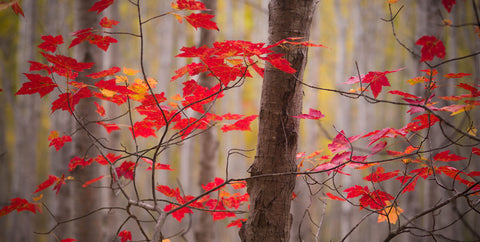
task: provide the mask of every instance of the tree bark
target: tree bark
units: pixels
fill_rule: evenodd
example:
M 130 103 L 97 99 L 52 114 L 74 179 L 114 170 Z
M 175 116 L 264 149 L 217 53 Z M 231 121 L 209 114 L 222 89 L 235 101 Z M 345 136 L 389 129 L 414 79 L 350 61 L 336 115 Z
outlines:
M 307 48 L 299 48 L 286 45 L 282 47 L 276 47 L 275 51 L 283 54 L 297 71 L 293 74 L 289 74 L 271 67 L 267 66 L 265 70 L 261 100 L 257 153 L 253 164 L 250 168 L 250 173 L 252 177 L 266 174 L 292 172 L 296 172 L 296 165 L 295 161 L 299 126 L 299 120 L 292 117 L 301 113 L 302 105 L 302 87 L 297 80 L 302 80 L 307 58 Z M 248 191 L 251 201 L 248 220 L 241 230 L 240 235 L 242 241 L 289 241 L 290 231 L 292 221 L 290 210 L 292 194 L 295 184 L 295 175 L 283 175 L 248 179 Z M 271 0 L 269 4 L 269 43 L 271 44 L 290 37 L 303 37 L 302 41 L 309 39 L 309 32 L 314 10 L 314 0 Z

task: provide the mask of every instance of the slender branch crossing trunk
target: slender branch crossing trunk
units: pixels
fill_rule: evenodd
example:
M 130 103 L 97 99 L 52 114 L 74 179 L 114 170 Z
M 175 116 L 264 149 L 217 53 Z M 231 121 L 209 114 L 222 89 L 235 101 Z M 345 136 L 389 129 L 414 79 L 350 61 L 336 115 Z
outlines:
M 259 124 L 257 154 L 254 162 L 250 169 L 251 176 L 255 176 L 274 173 L 295 172 L 297 167 L 295 162 L 299 125 L 299 120 L 292 117 L 301 113 L 302 105 L 302 86 L 296 81 L 302 79 L 307 59 L 307 49 L 303 47 L 286 45 L 276 47 L 275 52 L 284 53 L 292 66 L 297 72 L 293 74 L 289 74 L 271 67 L 266 66 L 262 90 Z M 292 221 L 290 211 L 292 194 L 295 184 L 295 175 L 284 175 L 256 178 L 248 180 L 248 191 L 251 203 L 248 220 L 241 230 L 240 235 L 242 241 L 288 241 Z M 269 43 L 271 44 L 290 37 L 302 37 L 301 42 L 309 39 L 309 32 L 314 10 L 315 0 L 271 0 L 269 4 Z

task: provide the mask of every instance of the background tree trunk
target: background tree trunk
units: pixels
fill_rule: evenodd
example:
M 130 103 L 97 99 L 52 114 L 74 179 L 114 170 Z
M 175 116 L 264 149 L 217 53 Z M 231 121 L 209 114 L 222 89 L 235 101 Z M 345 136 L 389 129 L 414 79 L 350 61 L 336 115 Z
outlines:
M 200 154 L 200 166 L 198 182 L 200 189 L 202 184 L 206 184 L 214 180 L 216 167 L 218 163 L 218 141 L 215 129 L 209 129 L 201 135 L 199 140 L 201 145 Z M 199 214 L 194 226 L 195 241 L 204 242 L 214 241 L 215 237 L 215 226 L 211 214 L 204 212 Z M 202 28 L 200 30 L 200 40 L 198 46 L 207 46 L 212 47 L 216 37 L 216 32 L 213 30 L 209 30 Z M 199 85 L 210 88 L 217 84 L 219 82 L 212 76 L 207 76 L 205 72 L 202 72 L 199 79 Z M 217 0 L 203 0 L 207 9 L 209 9 L 208 14 L 215 15 Z M 204 108 L 207 110 L 211 104 L 206 104 Z
M 82 169 L 78 167 L 72 174 L 79 183 L 75 184 L 73 192 L 75 194 L 74 207 L 74 216 L 76 217 L 84 215 L 96 209 L 101 207 L 101 190 L 97 188 L 87 187 L 81 187 L 82 183 L 100 176 L 99 166 L 92 165 Z M 77 81 L 81 81 L 89 85 L 93 85 L 93 80 L 85 76 L 98 71 L 98 66 L 102 67 L 102 51 L 95 46 L 88 43 L 83 43 L 74 48 L 74 57 L 80 62 L 92 62 L 96 63 L 94 67 L 82 73 L 77 77 Z M 102 225 L 101 212 L 97 212 L 79 221 L 76 227 L 76 233 L 74 238 L 80 241 L 105 241 L 102 237 Z M 75 1 L 75 29 L 79 30 L 97 26 L 100 19 L 96 13 L 87 11 L 97 1 L 93 0 Z M 86 124 L 85 121 L 93 121 L 98 119 L 93 101 L 84 99 L 76 106 L 75 110 L 80 120 L 90 132 L 100 137 L 99 125 L 95 123 Z M 79 124 L 75 128 L 81 130 L 72 137 L 74 145 L 74 155 L 81 157 L 90 158 L 94 157 L 98 154 L 94 146 L 92 148 L 92 140 Z
M 30 199 L 34 190 L 36 184 L 37 156 L 37 131 L 39 126 L 40 108 L 39 95 L 24 95 L 16 98 L 14 103 L 15 135 L 15 149 L 13 155 L 13 168 L 11 197 L 20 197 Z M 23 74 L 20 74 L 28 71 L 28 60 L 33 60 L 35 49 L 36 24 L 37 20 L 36 12 L 37 8 L 37 0 L 27 0 L 22 2 L 22 6 L 26 17 L 20 21 L 19 36 L 19 54 L 17 60 L 19 85 L 28 80 Z M 9 220 L 8 241 L 34 241 L 34 213 L 18 213 Z
M 297 72 L 293 74 L 289 74 L 271 67 L 266 66 L 262 90 L 259 125 L 257 152 L 254 162 L 250 169 L 251 176 L 284 172 L 293 172 L 297 169 L 295 161 L 299 128 L 299 120 L 292 117 L 301 113 L 302 105 L 302 89 L 296 78 L 302 80 L 306 62 L 307 48 L 293 48 L 287 45 L 283 48 L 277 47 L 275 51 L 281 53 L 285 53 L 287 58 Z M 295 185 L 295 175 L 289 176 L 275 176 L 248 180 L 248 191 L 251 201 L 248 220 L 240 232 L 241 241 L 289 241 L 292 220 L 290 210 L 293 189 Z M 314 0 L 271 0 L 269 4 L 269 43 L 271 44 L 290 37 L 304 37 L 303 41 L 309 39 L 309 32 L 314 10 Z

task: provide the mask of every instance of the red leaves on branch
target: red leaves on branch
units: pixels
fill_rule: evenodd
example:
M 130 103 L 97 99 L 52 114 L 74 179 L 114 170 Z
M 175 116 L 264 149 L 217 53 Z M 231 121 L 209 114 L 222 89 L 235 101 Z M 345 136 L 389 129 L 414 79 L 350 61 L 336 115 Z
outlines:
M 258 115 L 250 115 L 252 116 L 248 116 L 240 120 L 239 120 L 233 124 L 229 125 L 225 125 L 220 129 L 224 132 L 226 132 L 234 130 L 247 131 L 251 130 L 250 125 L 251 122 L 256 119 Z
M 52 113 L 59 109 L 66 111 L 68 111 L 71 113 L 75 110 L 75 106 L 79 103 L 81 99 L 85 98 L 92 97 L 92 92 L 90 91 L 88 87 L 83 87 L 79 89 L 72 88 L 70 92 L 60 94 L 58 98 L 54 101 L 52 103 L 52 108 L 51 106 Z
M 96 10 L 97 14 L 98 14 L 105 10 L 107 8 L 112 4 L 114 3 L 114 0 L 100 0 L 96 2 L 88 11 L 95 12 Z
M 375 182 L 380 182 L 388 180 L 395 177 L 399 174 L 399 170 L 397 170 L 390 172 L 386 172 L 385 174 L 385 168 L 381 167 L 377 167 L 376 171 L 367 176 L 366 175 L 363 179 L 368 181 Z
M 135 162 L 128 161 L 124 161 L 121 165 L 120 167 L 116 167 L 115 169 L 119 178 L 123 177 L 130 180 L 133 180 L 134 176 Z
M 353 76 L 349 78 L 347 82 L 344 83 L 349 84 L 359 83 L 361 79 L 361 83 L 369 84 L 373 94 L 376 99 L 382 90 L 383 85 L 384 86 L 390 86 L 390 81 L 389 83 L 387 76 L 386 78 L 386 74 L 397 72 L 404 69 L 405 68 L 402 68 L 391 71 L 380 72 L 376 71 L 370 72 L 365 75 L 359 76 L 361 77 L 355 76 Z
M 196 30 L 199 27 L 207 29 L 217 30 L 218 31 L 219 30 L 216 23 L 210 20 L 215 16 L 213 15 L 201 13 L 193 13 L 188 16 L 184 17 Z
M 107 17 L 103 17 L 100 21 L 100 23 L 99 23 L 102 27 L 107 28 L 114 28 L 112 27 L 116 25 L 120 22 L 113 19 L 108 19 Z
M 15 95 L 24 95 L 38 93 L 40 94 L 40 98 L 52 92 L 57 85 L 58 84 L 54 83 L 50 77 L 44 76 L 37 74 L 24 73 L 24 75 L 31 81 L 23 83 L 22 87 L 19 89 Z
M 52 146 L 54 146 L 57 151 L 63 147 L 65 143 L 69 142 L 73 141 L 72 140 L 71 136 L 64 136 L 60 137 L 58 131 L 51 131 L 50 135 L 49 135 L 48 139 L 50 142 L 49 147 Z
M 199 1 L 191 0 L 178 0 L 174 3 L 172 3 L 172 8 L 180 10 L 206 10 L 205 4 Z
M 184 217 L 186 213 L 194 214 L 193 213 L 193 212 L 190 208 L 186 207 L 182 207 L 184 208 L 179 209 L 174 212 L 172 212 L 172 216 L 180 222 Z M 179 207 L 178 205 L 170 204 L 169 204 L 165 206 L 164 211 L 167 212 L 168 212 L 174 209 Z
M 112 68 L 95 73 L 93 73 L 85 76 L 95 79 L 102 78 L 107 76 L 114 75 L 116 73 L 121 71 L 122 70 L 118 67 L 112 67 Z
M 433 36 L 424 36 L 417 40 L 416 45 L 420 45 L 422 46 L 421 53 L 421 57 L 420 62 L 429 61 L 433 60 L 435 56 L 442 59 L 445 58 L 446 53 L 445 51 L 445 47 L 442 41 Z
M 99 48 L 105 51 L 107 51 L 110 45 L 110 44 L 119 42 L 116 39 L 109 36 L 103 36 L 95 34 L 93 28 L 87 28 L 89 29 L 84 29 L 75 32 L 71 34 L 77 38 L 73 39 L 69 47 L 70 48 L 71 48 L 85 41 L 87 41 L 91 44 L 95 45 Z
M 442 3 L 447 11 L 450 13 L 453 7 L 456 3 L 456 0 L 442 0 Z
M 322 114 L 321 111 L 310 108 L 308 114 L 302 114 L 297 116 L 293 116 L 294 118 L 305 119 L 320 119 L 326 116 Z
M 122 231 L 118 234 L 118 238 L 119 236 L 121 240 L 121 242 L 132 241 L 132 236 L 130 231 L 124 230 Z
M 92 164 L 93 160 L 91 159 L 85 160 L 85 158 L 81 158 L 77 156 L 73 158 L 72 158 L 69 163 L 69 171 L 73 171 L 74 170 L 79 166 L 82 168 L 86 166 L 88 166 Z
M 334 195 L 330 193 L 326 193 L 326 194 L 330 199 L 335 200 L 341 201 L 345 201 L 346 200 L 342 198 Z
M 5 215 L 11 212 L 16 210 L 18 212 L 25 211 L 29 211 L 33 213 L 40 212 L 41 212 L 41 210 L 39 204 L 29 203 L 26 199 L 20 198 L 16 198 L 10 199 L 10 205 L 8 205 L 4 207 L 0 210 L 0 217 Z
M 43 42 L 37 47 L 43 50 L 52 52 L 53 54 L 56 50 L 58 45 L 63 44 L 63 37 L 60 35 L 54 37 L 49 35 L 47 36 L 42 36 L 41 39 L 45 42 Z
M 434 156 L 434 160 L 446 162 L 455 161 L 459 161 L 464 159 L 468 159 L 465 157 L 459 156 L 455 154 L 449 154 L 450 152 L 451 151 L 448 150 L 438 153 Z

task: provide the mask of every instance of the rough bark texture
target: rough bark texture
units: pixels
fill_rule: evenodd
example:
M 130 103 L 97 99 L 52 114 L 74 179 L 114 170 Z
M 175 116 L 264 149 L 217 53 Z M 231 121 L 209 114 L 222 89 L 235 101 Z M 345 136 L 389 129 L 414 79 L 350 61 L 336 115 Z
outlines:
M 289 74 L 271 67 L 266 67 L 262 90 L 259 124 L 257 154 L 254 162 L 250 169 L 251 176 L 276 173 L 292 172 L 296 170 L 295 158 L 296 154 L 299 124 L 299 120 L 292 117 L 301 113 L 302 105 L 302 88 L 296 79 L 302 79 L 307 57 L 307 49 L 287 45 L 274 50 L 278 52 L 284 53 L 291 64 L 298 71 L 294 74 Z M 292 193 L 295 183 L 295 175 L 270 176 L 248 180 L 248 190 L 251 202 L 248 221 L 240 231 L 241 241 L 288 241 L 292 221 L 290 211 Z M 307 41 L 314 10 L 314 0 L 271 0 L 269 4 L 269 43 L 274 43 L 289 37 L 302 37 Z
M 100 207 L 101 193 L 99 189 L 88 187 L 83 188 L 80 184 L 74 187 L 73 195 L 75 193 L 74 204 L 74 216 L 76 217 L 84 215 Z M 88 43 L 83 43 L 74 48 L 74 55 L 78 62 L 93 62 L 97 64 L 94 67 L 80 74 L 76 81 L 80 81 L 93 86 L 93 79 L 84 76 L 98 71 L 97 67 L 102 65 L 102 51 L 95 46 Z M 98 212 L 78 221 L 76 228 L 75 238 L 79 241 L 105 241 L 102 237 L 102 225 L 101 212 Z M 97 26 L 100 19 L 96 13 L 87 11 L 97 1 L 93 0 L 85 0 L 83 1 L 75 1 L 75 29 L 77 30 L 89 28 L 93 26 Z M 92 145 L 92 141 L 86 132 L 83 130 L 81 125 L 77 125 L 76 129 L 82 129 L 73 136 L 74 150 L 75 155 L 80 157 L 91 158 L 97 155 L 96 149 Z M 86 120 L 93 121 L 98 119 L 92 99 L 87 100 L 83 99 L 75 108 L 78 118 L 85 124 Z M 93 165 L 82 169 L 78 168 L 72 173 L 76 180 L 83 182 L 93 179 L 99 176 L 99 168 Z M 98 135 L 100 127 L 94 123 L 83 126 L 88 129 L 91 134 Z
M 36 95 L 26 95 L 24 96 L 16 97 L 14 105 L 15 131 L 15 149 L 13 155 L 13 168 L 11 197 L 18 197 L 30 199 L 36 183 L 36 174 L 37 166 L 36 162 L 37 148 L 36 144 L 40 113 L 39 97 Z M 20 21 L 19 38 L 19 54 L 17 59 L 19 68 L 17 73 L 27 72 L 28 68 L 28 60 L 33 60 L 35 48 L 36 18 L 37 1 L 33 0 L 27 0 L 22 2 L 22 6 L 26 17 Z M 8 236 L 8 241 L 34 241 L 34 214 L 24 212 L 14 214 L 9 221 Z M 24 82 L 29 80 L 23 75 L 18 75 L 20 80 L 19 87 Z
M 200 166 L 198 183 L 199 183 L 200 188 L 202 184 L 206 184 L 214 180 L 216 167 L 218 160 L 218 142 L 215 130 L 213 129 L 209 129 L 200 136 L 200 143 L 201 147 L 200 154 Z M 199 242 L 205 242 L 214 241 L 215 237 L 214 222 L 210 213 L 200 213 L 194 227 L 195 240 Z M 200 33 L 200 39 L 199 46 L 211 46 L 215 40 L 216 34 L 215 30 L 209 30 L 201 28 Z M 205 87 L 210 88 L 217 84 L 217 81 L 214 77 L 208 76 L 204 73 L 202 73 L 199 80 L 199 84 Z M 217 0 L 203 0 L 207 9 L 209 9 L 208 14 L 216 15 L 211 12 L 216 10 Z M 212 104 L 206 104 L 205 106 L 206 110 Z

